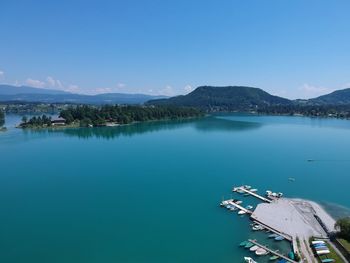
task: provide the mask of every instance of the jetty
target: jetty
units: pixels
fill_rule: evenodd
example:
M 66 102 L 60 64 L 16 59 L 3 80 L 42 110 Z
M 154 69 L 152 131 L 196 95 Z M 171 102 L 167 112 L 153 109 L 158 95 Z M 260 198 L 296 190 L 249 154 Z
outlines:
M 252 214 L 254 212 L 250 210 L 245 208 L 242 206 L 234 202 L 233 199 L 228 199 L 230 200 L 226 200 L 221 203 L 227 203 L 225 204 L 233 206 L 237 208 L 238 208 L 238 209 L 243 211 L 248 214 Z
M 278 235 L 283 237 L 287 240 L 291 242 L 293 241 L 293 238 L 289 235 L 279 231 L 263 223 L 258 221 L 259 220 L 254 220 L 253 216 L 252 218 L 253 222 L 256 224 L 260 225 L 266 229 Z
M 256 193 L 251 191 L 245 187 L 243 186 L 238 186 L 240 187 L 235 187 L 233 188 L 233 192 L 237 192 L 240 191 L 245 192 L 245 193 L 253 196 L 265 202 L 270 203 L 273 201 L 260 195 Z
M 255 240 L 249 239 L 248 241 L 264 249 L 272 254 L 273 254 L 288 261 L 288 262 L 297 263 L 298 263 L 297 261 L 293 260 L 286 256 L 277 252 L 278 251 L 275 251 L 259 243 Z

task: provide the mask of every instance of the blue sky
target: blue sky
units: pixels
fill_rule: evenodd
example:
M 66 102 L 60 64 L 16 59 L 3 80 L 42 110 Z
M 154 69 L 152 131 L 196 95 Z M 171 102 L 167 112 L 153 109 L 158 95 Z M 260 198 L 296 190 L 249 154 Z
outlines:
M 199 85 L 245 85 L 259 87 L 274 94 L 292 98 L 307 98 L 330 92 L 335 89 L 350 87 L 350 1 L 308 0 L 271 0 L 211 1 L 169 0 L 87 1 L 70 0 L 50 1 L 28 1 L 2 0 L 0 6 L 0 83 L 6 83 L 67 90 L 82 93 L 123 92 L 173 95 L 186 93 Z

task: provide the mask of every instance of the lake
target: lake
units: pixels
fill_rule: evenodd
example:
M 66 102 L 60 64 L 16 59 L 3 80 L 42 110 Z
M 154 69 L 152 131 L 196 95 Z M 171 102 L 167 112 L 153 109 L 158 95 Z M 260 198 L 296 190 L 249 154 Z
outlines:
M 244 114 L 220 114 L 199 119 L 142 123 L 120 127 L 29 131 L 15 129 L 14 125 L 19 122 L 21 116 L 11 115 L 7 117 L 8 132 L 0 133 L 1 160 L 0 193 L 0 261 L 10 263 L 34 263 L 161 262 L 242 262 L 243 257 L 251 253 L 237 246 L 240 242 L 252 237 L 288 253 L 289 247 L 287 242 L 273 242 L 267 239 L 266 233 L 253 233 L 250 229 L 248 218 L 229 211 L 218 206 L 223 197 L 239 197 L 247 204 L 257 205 L 257 201 L 250 197 L 240 197 L 230 191 L 234 185 L 250 184 L 262 193 L 268 190 L 283 192 L 285 196 L 303 198 L 320 202 L 333 216 L 337 217 L 350 214 L 349 172 L 350 168 L 350 121 L 343 120 L 277 116 L 259 116 Z M 294 182 L 288 181 L 289 176 L 295 178 Z

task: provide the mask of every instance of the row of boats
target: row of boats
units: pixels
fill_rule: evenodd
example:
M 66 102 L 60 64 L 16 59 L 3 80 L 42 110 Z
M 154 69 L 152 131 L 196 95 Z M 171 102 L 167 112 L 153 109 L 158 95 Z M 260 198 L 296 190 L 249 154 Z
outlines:
M 263 248 L 249 241 L 244 241 L 240 243 L 240 246 L 245 248 L 254 253 L 258 256 L 264 256 L 269 254 L 270 252 Z M 252 263 L 257 263 L 250 257 L 244 257 L 245 261 L 245 262 Z M 279 256 L 275 255 L 273 255 L 268 259 L 271 261 L 273 261 L 279 259 Z M 288 262 L 284 259 L 281 259 L 277 262 Z
M 220 206 L 227 208 L 228 210 L 233 211 L 239 210 L 238 213 L 239 215 L 243 215 L 247 213 L 246 209 L 247 210 L 252 211 L 253 208 L 255 208 L 251 205 L 247 205 L 245 208 L 245 210 L 242 210 L 238 208 L 233 204 L 240 205 L 244 202 L 236 199 L 231 199 L 229 200 L 225 200 L 220 203 Z
M 282 236 L 274 233 L 272 234 L 271 234 L 267 237 L 272 238 L 277 241 L 281 241 L 285 239 L 286 238 Z M 264 226 L 263 226 L 259 224 L 252 224 L 252 230 L 255 231 L 263 230 L 265 229 Z M 270 231 L 268 230 L 267 230 L 268 232 Z
M 330 251 L 325 241 L 321 240 L 314 240 L 311 242 L 311 246 L 315 253 L 319 256 L 322 263 L 326 263 L 333 262 L 336 260 L 329 258 L 325 258 L 323 259 L 320 257 L 326 255 L 330 253 Z

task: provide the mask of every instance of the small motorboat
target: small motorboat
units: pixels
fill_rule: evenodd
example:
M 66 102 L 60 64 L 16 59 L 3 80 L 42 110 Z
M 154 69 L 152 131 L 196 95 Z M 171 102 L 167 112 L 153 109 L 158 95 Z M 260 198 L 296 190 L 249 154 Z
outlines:
M 254 246 L 254 244 L 250 242 L 246 242 L 248 243 L 243 247 L 248 248 L 250 248 Z
M 310 243 L 314 244 L 325 244 L 325 241 L 319 240 L 315 240 Z
M 275 255 L 273 257 L 272 255 L 269 259 L 270 261 L 277 260 L 279 257 Z
M 249 205 L 245 207 L 245 208 L 249 210 L 253 209 L 253 206 Z
M 323 255 L 328 254 L 331 252 L 327 249 L 323 250 L 322 250 L 315 252 L 319 255 Z
M 265 249 L 261 248 L 258 248 L 255 252 L 256 255 L 260 256 L 268 254 L 268 253 Z
M 326 258 L 328 259 L 322 259 L 321 261 L 322 263 L 326 263 L 335 262 L 335 260 L 330 258 Z
M 235 203 L 238 204 L 240 204 L 244 201 L 237 200 Z
M 248 189 L 247 190 L 251 189 L 251 186 L 249 185 L 244 185 L 244 189 Z
M 263 226 L 259 225 L 254 225 L 252 228 L 252 230 L 257 231 L 262 230 L 265 228 Z
M 228 201 L 226 199 L 224 202 L 223 200 L 220 204 L 220 206 L 224 206 L 228 205 Z
M 230 211 L 234 211 L 238 209 L 237 208 L 232 206 L 230 209 Z
M 251 257 L 244 257 L 245 262 L 250 263 L 258 263 L 251 258 Z
M 289 177 L 288 180 L 294 182 L 295 180 L 295 178 L 291 177 Z
M 238 213 L 239 215 L 243 215 L 247 213 L 246 212 L 242 210 L 241 209 Z
M 279 241 L 281 241 L 285 239 L 283 236 L 278 236 L 274 238 L 274 240 Z
M 259 190 L 255 188 L 253 189 L 251 189 L 250 192 L 257 192 Z
M 271 238 L 275 238 L 280 235 L 275 234 L 271 234 L 267 237 Z
M 244 241 L 239 244 L 240 247 L 244 247 L 248 242 L 249 241 Z
M 248 250 L 252 251 L 256 251 L 259 247 L 260 246 L 255 245 L 253 246 Z

